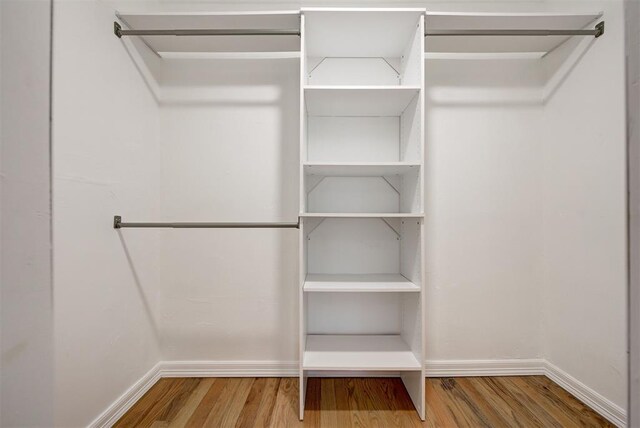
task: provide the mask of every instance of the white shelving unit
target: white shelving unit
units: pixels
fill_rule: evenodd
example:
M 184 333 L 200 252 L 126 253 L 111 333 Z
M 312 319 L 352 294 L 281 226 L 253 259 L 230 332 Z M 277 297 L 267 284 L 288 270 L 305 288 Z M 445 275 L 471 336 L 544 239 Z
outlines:
M 395 373 L 402 378 L 420 417 L 424 419 L 423 278 L 422 266 L 424 109 L 423 89 L 424 11 L 420 9 L 314 9 L 302 9 L 300 214 L 301 220 L 300 267 L 300 418 L 303 418 L 307 377 L 327 373 Z

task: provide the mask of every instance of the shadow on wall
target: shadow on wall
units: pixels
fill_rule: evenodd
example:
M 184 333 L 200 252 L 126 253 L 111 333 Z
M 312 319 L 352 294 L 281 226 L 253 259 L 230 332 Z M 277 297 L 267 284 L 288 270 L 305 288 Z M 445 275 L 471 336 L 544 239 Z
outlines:
M 135 283 L 137 292 L 138 292 L 140 299 L 144 308 L 144 313 L 152 328 L 154 337 L 157 343 L 161 344 L 160 335 L 159 330 L 150 305 L 149 299 L 144 290 L 140 276 L 136 269 L 134 260 L 127 245 L 121 230 L 117 230 L 116 233 L 117 233 L 133 279 Z

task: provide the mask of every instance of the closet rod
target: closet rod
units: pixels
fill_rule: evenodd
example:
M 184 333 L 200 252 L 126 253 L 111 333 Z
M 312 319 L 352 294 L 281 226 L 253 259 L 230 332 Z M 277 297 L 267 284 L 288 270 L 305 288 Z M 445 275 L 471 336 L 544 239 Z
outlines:
M 139 30 L 123 29 L 119 23 L 114 22 L 114 34 L 119 38 L 126 36 L 300 36 L 300 29 L 168 29 L 146 30 Z
M 604 20 L 596 25 L 594 29 L 583 29 L 569 30 L 559 29 L 539 30 L 531 29 L 527 30 L 513 29 L 477 29 L 467 30 L 463 29 L 449 30 L 441 29 L 427 30 L 424 37 L 439 36 L 561 36 L 565 35 L 588 36 L 593 36 L 597 38 L 604 34 Z
M 265 222 L 261 223 L 251 222 L 224 223 L 218 222 L 133 222 L 123 223 L 121 216 L 114 216 L 114 220 L 113 225 L 114 229 L 129 228 L 294 228 L 299 229 L 300 224 L 298 219 L 298 223 L 274 222 Z

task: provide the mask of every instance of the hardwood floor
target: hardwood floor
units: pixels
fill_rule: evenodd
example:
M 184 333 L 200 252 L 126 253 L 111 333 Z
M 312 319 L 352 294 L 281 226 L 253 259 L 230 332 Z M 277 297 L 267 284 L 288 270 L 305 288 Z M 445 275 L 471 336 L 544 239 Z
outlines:
M 298 378 L 164 378 L 159 381 L 117 422 L 116 427 L 287 427 L 292 426 L 329 427 L 600 427 L 612 425 L 544 376 L 516 377 L 434 378 L 426 380 L 427 421 L 420 421 L 401 380 L 394 378 L 310 378 L 308 382 L 307 399 L 304 422 L 298 421 Z

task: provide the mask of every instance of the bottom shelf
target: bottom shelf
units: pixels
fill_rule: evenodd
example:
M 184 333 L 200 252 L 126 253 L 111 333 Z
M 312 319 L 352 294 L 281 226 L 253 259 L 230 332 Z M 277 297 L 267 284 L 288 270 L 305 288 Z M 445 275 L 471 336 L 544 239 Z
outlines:
M 303 364 L 303 370 L 319 370 L 347 371 L 356 370 L 397 371 L 421 370 L 421 364 L 400 335 L 307 335 Z

